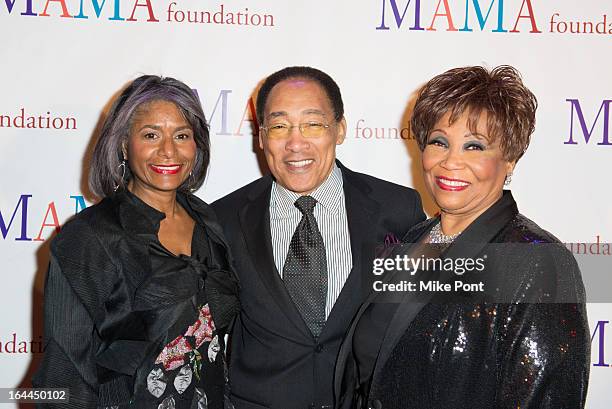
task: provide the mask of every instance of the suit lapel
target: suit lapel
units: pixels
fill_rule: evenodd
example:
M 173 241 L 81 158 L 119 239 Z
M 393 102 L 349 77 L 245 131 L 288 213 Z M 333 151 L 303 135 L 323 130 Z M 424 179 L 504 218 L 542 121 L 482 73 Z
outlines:
M 322 334 L 322 338 L 327 331 L 331 331 L 338 326 L 345 326 L 353 317 L 365 294 L 364 281 L 362 275 L 369 273 L 361 267 L 371 265 L 374 257 L 374 249 L 367 246 L 375 244 L 375 231 L 380 205 L 368 197 L 369 187 L 358 180 L 353 173 L 337 161 L 343 176 L 343 183 L 352 257 L 352 269 L 330 313 Z M 355 308 L 346 308 L 353 304 Z
M 337 400 L 342 399 L 343 395 L 348 392 L 345 388 L 353 388 L 358 385 L 343 385 L 343 379 L 346 379 L 357 382 L 356 373 L 350 374 L 344 374 L 348 370 L 354 370 L 354 367 L 350 367 L 349 362 L 352 358 L 353 338 L 356 327 L 364 313 L 376 299 L 381 294 L 371 291 L 360 307 L 354 318 L 342 344 L 338 356 L 335 374 L 334 384 Z M 374 370 L 375 372 L 381 362 L 386 362 L 386 357 L 388 353 L 385 348 L 389 349 L 395 346 L 397 336 L 403 334 L 404 330 L 394 330 L 393 325 L 402 320 L 403 315 L 405 311 L 400 312 L 403 304 L 398 307 L 389 326 L 389 330 L 385 333 Z M 420 237 L 421 233 L 429 230 L 433 222 L 425 224 L 423 229 L 419 229 L 415 237 Z M 383 282 L 389 282 L 395 275 L 389 274 L 383 278 Z M 417 309 L 423 308 L 420 304 Z M 404 239 L 411 239 L 405 237 Z
M 349 359 L 352 359 L 353 340 L 355 329 L 360 319 L 364 312 L 375 297 L 377 293 L 371 293 L 366 301 L 360 306 L 358 311 L 355 315 L 341 345 L 337 358 L 334 376 L 334 389 L 336 396 L 336 403 L 338 403 L 346 392 L 345 388 L 354 388 L 355 385 L 343 385 L 343 380 L 357 381 L 355 373 L 351 374 L 346 374 Z
M 258 274 L 280 309 L 294 326 L 307 337 L 312 338 L 312 335 L 292 300 L 276 267 L 274 261 L 271 239 L 269 206 L 272 181 L 268 175 L 261 183 L 257 185 L 248 197 L 247 205 L 240 211 L 240 221 L 249 253 Z

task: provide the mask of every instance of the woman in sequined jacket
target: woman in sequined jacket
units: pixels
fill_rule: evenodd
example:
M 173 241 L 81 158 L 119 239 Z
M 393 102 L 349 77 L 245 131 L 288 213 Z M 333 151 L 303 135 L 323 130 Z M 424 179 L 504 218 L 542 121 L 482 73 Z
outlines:
M 161 409 L 224 408 L 227 383 L 223 342 L 227 328 L 238 309 L 236 280 L 231 272 L 228 246 L 212 209 L 192 193 L 203 184 L 209 161 L 209 134 L 200 102 L 190 87 L 172 78 L 145 75 L 136 79 L 125 88 L 111 107 L 94 150 L 89 181 L 91 191 L 102 200 L 69 220 L 52 243 L 50 263 L 45 289 L 45 354 L 33 381 L 35 387 L 68 388 L 70 401 L 43 405 L 44 408 L 157 408 Z
M 453 69 L 431 79 L 418 94 L 411 124 L 421 151 L 426 186 L 440 209 L 440 215 L 416 226 L 408 232 L 401 246 L 390 250 L 389 259 L 400 256 L 433 261 L 430 267 L 408 271 L 390 267 L 357 314 L 340 351 L 336 369 L 335 388 L 337 409 L 463 409 L 520 408 L 575 409 L 584 407 L 588 383 L 590 346 L 583 283 L 575 259 L 559 240 L 520 213 L 510 191 L 502 188 L 509 185 L 513 169 L 526 150 L 535 124 L 536 98 L 523 84 L 518 72 L 510 66 L 501 66 L 489 71 L 479 66 Z

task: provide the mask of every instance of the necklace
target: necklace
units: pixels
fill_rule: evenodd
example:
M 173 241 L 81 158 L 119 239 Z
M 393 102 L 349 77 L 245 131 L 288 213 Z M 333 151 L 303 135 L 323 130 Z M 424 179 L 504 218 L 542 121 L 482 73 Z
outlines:
M 452 243 L 462 232 L 457 233 L 452 235 L 446 235 L 442 232 L 441 227 L 441 223 L 437 223 L 431 230 L 429 234 L 429 243 L 441 244 L 445 244 Z

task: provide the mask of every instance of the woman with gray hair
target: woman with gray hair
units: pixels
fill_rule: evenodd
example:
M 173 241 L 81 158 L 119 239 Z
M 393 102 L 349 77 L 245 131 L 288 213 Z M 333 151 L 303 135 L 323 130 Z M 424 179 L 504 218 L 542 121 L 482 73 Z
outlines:
M 84 210 L 67 223 L 51 244 L 51 257 L 45 291 L 45 355 L 32 383 L 37 387 L 69 388 L 70 401 L 61 408 L 137 407 L 150 408 L 223 408 L 225 385 L 224 334 L 238 308 L 236 279 L 230 269 L 229 252 L 221 229 L 208 205 L 191 193 L 203 184 L 210 156 L 208 127 L 198 98 L 188 86 L 172 78 L 145 75 L 134 80 L 115 101 L 105 121 L 94 151 L 89 180 L 90 190 L 103 200 Z

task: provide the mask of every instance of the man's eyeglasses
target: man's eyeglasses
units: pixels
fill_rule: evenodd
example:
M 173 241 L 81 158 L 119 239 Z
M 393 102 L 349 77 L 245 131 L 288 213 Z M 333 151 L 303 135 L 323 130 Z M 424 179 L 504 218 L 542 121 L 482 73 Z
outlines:
M 330 126 L 330 125 L 318 122 L 305 122 L 298 125 L 290 125 L 282 123 L 271 125 L 267 127 L 260 127 L 261 130 L 265 131 L 268 138 L 273 139 L 280 139 L 287 138 L 290 134 L 292 129 L 298 127 L 303 137 L 308 138 L 316 138 L 322 136 Z

